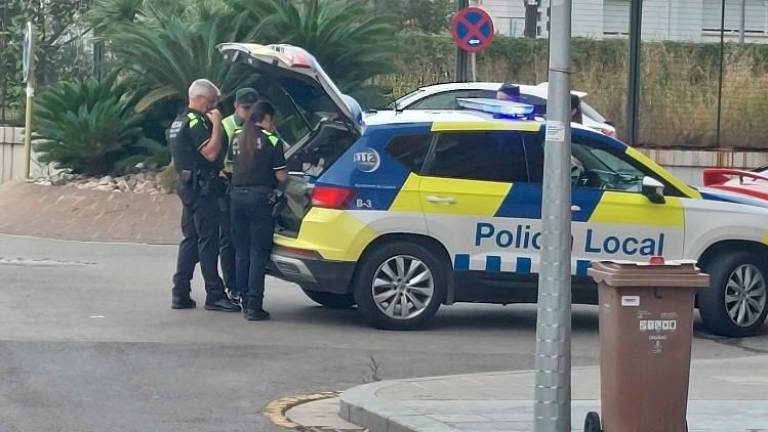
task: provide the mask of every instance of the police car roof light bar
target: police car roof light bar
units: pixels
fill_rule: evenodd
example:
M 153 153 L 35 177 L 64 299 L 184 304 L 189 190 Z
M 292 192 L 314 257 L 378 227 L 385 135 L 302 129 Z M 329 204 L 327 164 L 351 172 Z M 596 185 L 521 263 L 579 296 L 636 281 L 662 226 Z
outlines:
M 515 119 L 527 119 L 534 115 L 534 111 L 535 107 L 532 105 L 510 101 L 505 101 L 488 98 L 457 98 L 456 100 L 459 107 L 466 109 L 488 113 L 496 116 Z

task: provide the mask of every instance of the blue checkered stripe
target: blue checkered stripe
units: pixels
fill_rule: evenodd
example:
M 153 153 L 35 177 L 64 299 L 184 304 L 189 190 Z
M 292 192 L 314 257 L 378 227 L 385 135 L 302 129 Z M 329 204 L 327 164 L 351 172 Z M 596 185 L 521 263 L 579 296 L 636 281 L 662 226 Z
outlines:
M 503 262 L 501 256 L 495 255 L 485 255 L 483 264 L 482 259 L 471 260 L 469 254 L 456 254 L 454 260 L 454 267 L 455 271 L 483 271 L 491 273 L 506 272 L 512 272 L 520 274 L 529 274 L 536 273 L 538 269 L 533 269 L 533 260 L 529 257 L 518 256 L 511 262 Z M 591 261 L 587 260 L 577 260 L 575 268 L 571 272 L 577 276 L 587 276 L 587 272 L 591 265 Z

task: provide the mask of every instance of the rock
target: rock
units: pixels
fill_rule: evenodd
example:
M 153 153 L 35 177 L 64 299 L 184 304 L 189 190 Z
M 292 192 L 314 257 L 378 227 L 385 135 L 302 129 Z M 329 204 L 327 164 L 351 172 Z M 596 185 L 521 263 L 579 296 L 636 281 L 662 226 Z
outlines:
M 51 181 L 52 185 L 57 186 L 59 186 L 67 184 L 70 182 L 70 179 L 64 175 L 60 175 L 62 176 L 56 176 L 52 177 L 50 181 Z
M 148 189 L 152 187 L 151 183 L 145 180 L 142 181 L 141 180 L 133 190 L 134 193 L 143 193 L 147 191 Z
M 52 182 L 48 180 L 45 180 L 37 182 L 38 185 L 45 186 L 51 186 L 52 184 Z
M 108 185 L 112 183 L 113 182 L 113 178 L 110 176 L 105 176 L 101 178 L 98 183 L 100 185 Z
M 96 190 L 106 192 L 112 191 L 114 190 L 114 186 L 111 184 L 106 184 L 104 185 L 100 184 L 94 189 Z
M 138 182 L 142 182 L 146 180 L 146 174 L 142 172 L 143 173 L 140 173 L 136 174 L 135 178 L 137 181 Z
M 117 184 L 118 190 L 125 192 L 131 191 L 131 189 L 128 183 L 125 179 L 119 179 L 116 184 Z

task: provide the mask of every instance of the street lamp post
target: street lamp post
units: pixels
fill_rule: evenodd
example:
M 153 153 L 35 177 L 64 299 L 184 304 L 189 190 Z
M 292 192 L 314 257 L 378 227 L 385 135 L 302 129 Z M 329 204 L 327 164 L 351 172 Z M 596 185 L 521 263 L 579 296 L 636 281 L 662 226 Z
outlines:
M 542 247 L 537 312 L 534 432 L 571 432 L 571 242 L 571 195 L 570 172 L 571 149 L 570 68 L 571 0 L 551 0 L 550 48 L 544 171 L 542 207 Z

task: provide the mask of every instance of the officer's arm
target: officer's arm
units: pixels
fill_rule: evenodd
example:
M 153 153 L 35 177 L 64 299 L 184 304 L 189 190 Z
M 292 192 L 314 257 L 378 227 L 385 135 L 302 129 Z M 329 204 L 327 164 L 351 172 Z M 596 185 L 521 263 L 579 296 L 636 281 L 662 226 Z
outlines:
M 275 171 L 275 176 L 278 181 L 278 182 L 283 183 L 287 181 L 288 177 L 288 170 L 284 168 L 284 169 L 279 170 Z
M 285 160 L 283 151 L 282 146 L 278 144 L 279 145 L 274 146 L 273 149 L 272 166 L 274 171 L 275 177 L 280 183 L 286 182 L 288 178 L 288 174 L 287 165 Z
M 203 157 L 210 162 L 214 162 L 218 159 L 222 146 L 222 138 L 221 123 L 220 122 L 213 122 L 212 132 L 210 137 L 199 150 Z

